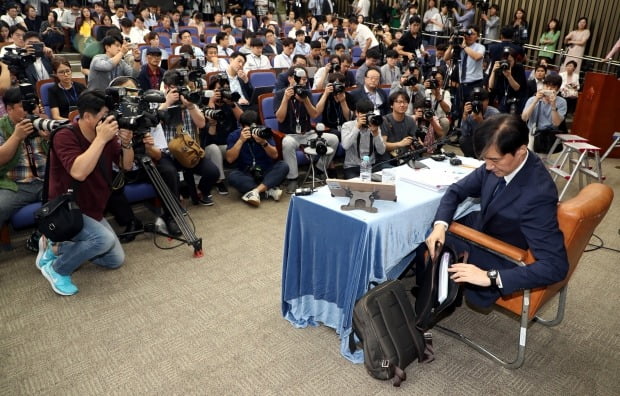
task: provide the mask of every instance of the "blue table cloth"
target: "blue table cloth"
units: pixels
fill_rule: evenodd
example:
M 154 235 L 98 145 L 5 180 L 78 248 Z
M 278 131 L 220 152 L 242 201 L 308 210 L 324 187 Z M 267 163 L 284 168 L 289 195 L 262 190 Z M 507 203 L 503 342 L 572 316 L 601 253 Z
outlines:
M 369 282 L 381 282 L 398 277 L 410 261 L 414 249 L 424 241 L 443 193 L 429 190 L 404 182 L 396 182 L 397 202 L 377 200 L 373 203 L 379 213 L 370 213 L 361 210 L 343 211 L 339 208 L 348 202 L 348 198 L 332 197 L 328 188 L 324 186 L 310 196 L 293 196 L 289 205 L 283 259 L 282 288 L 282 315 L 296 327 L 315 326 L 322 323 L 335 329 L 341 340 L 341 354 L 356 364 L 363 362 L 363 352 L 350 353 L 348 346 L 348 337 L 351 331 L 354 304 L 369 288 Z M 396 168 L 397 175 L 414 171 L 407 167 Z M 471 205 L 465 206 L 471 211 Z

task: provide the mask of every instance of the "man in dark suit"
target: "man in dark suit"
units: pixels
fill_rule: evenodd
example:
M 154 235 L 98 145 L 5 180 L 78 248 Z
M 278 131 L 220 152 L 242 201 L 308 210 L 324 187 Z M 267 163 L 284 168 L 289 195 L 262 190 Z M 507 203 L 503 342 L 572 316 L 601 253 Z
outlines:
M 37 81 L 51 78 L 53 71 L 50 57 L 53 56 L 52 50 L 44 46 L 43 42 L 41 40 L 38 32 L 27 32 L 24 36 L 25 47 L 31 51 L 34 51 L 33 45 L 41 45 L 43 53 L 34 53 L 36 57 L 34 62 L 27 65 L 25 69 L 25 76 L 32 85 L 36 85 Z
M 272 55 L 274 56 L 282 53 L 283 47 L 282 43 L 277 39 L 275 34 L 273 30 L 269 29 L 265 31 L 265 41 L 263 49 L 263 55 Z
M 354 108 L 355 104 L 362 98 L 368 98 L 373 103 L 375 111 L 380 113 L 383 116 L 390 112 L 390 107 L 388 101 L 388 94 L 379 86 L 381 73 L 379 68 L 375 66 L 371 66 L 366 71 L 364 78 L 364 84 L 350 92 L 351 103 L 349 103 L 349 108 Z
M 258 31 L 259 27 L 258 21 L 256 17 L 253 15 L 252 10 L 248 9 L 245 12 L 245 14 L 242 19 L 242 25 L 243 29 L 248 30 L 249 30 L 256 33 Z
M 501 114 L 484 121 L 475 132 L 474 141 L 476 151 L 486 163 L 449 188 L 441 201 L 435 217 L 433 230 L 426 240 L 430 253 L 434 255 L 434 247 L 437 241 L 454 246 L 457 252 L 469 251 L 469 261 L 473 264 L 455 263 L 449 270 L 452 279 L 459 283 L 465 283 L 465 294 L 469 302 L 480 307 L 490 307 L 501 295 L 508 295 L 519 290 L 546 286 L 563 280 L 567 276 L 568 264 L 562 233 L 559 228 L 556 214 L 558 199 L 557 189 L 544 164 L 535 154 L 527 149 L 528 139 L 528 127 L 522 120 L 512 115 Z M 522 249 L 530 249 L 537 261 L 527 266 L 517 266 L 505 260 L 450 236 L 446 239 L 446 230 L 454 215 L 458 205 L 468 197 L 480 198 L 481 210 L 464 217 L 458 221 L 479 231 Z

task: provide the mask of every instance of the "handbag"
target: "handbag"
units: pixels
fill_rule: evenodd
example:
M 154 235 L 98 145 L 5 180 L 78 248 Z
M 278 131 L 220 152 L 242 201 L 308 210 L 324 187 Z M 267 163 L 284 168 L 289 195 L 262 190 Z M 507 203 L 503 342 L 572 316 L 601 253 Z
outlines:
M 534 143 L 533 148 L 534 152 L 547 154 L 550 150 L 554 143 L 556 139 L 556 134 L 563 132 L 561 130 L 551 129 L 536 130 L 534 134 Z M 558 144 L 552 153 L 556 153 L 562 151 L 562 145 Z
M 205 155 L 205 151 L 188 133 L 183 131 L 182 126 L 178 125 L 176 135 L 168 144 L 168 148 L 173 157 L 185 168 L 193 168 L 197 166 L 200 161 Z
M 62 194 L 47 202 L 35 212 L 35 219 L 38 230 L 50 240 L 54 242 L 62 242 L 70 240 L 82 230 L 83 226 L 83 220 L 82 213 L 75 199 L 73 190 L 69 189 L 67 193 Z

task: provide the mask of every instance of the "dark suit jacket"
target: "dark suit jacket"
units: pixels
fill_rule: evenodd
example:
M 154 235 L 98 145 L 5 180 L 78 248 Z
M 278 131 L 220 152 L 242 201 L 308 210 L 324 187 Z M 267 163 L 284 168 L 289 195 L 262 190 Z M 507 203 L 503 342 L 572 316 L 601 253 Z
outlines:
M 525 165 L 515 176 L 502 193 L 492 200 L 493 193 L 499 180 L 492 172 L 486 170 L 484 165 L 449 188 L 440 203 L 435 219 L 450 223 L 459 204 L 468 197 L 480 198 L 481 211 L 466 217 L 462 222 L 486 234 L 523 249 L 531 249 L 537 261 L 530 265 L 521 267 L 474 247 L 467 248 L 470 252 L 469 262 L 485 270 L 498 269 L 503 288 L 480 287 L 466 284 L 466 294 L 469 301 L 480 306 L 490 306 L 501 294 L 507 295 L 519 290 L 544 286 L 563 280 L 567 275 L 568 263 L 563 241 L 563 235 L 558 226 L 557 217 L 557 206 L 558 198 L 557 189 L 545 166 L 536 154 L 529 152 Z M 456 250 L 460 252 L 459 242 L 454 238 L 447 238 L 446 242 L 455 245 Z
M 355 109 L 355 105 L 359 99 L 364 98 L 369 98 L 363 86 L 360 86 L 354 90 L 350 92 L 350 100 L 349 105 L 350 109 Z M 378 107 L 382 115 L 386 115 L 391 111 L 388 100 L 388 96 L 386 92 L 381 88 L 377 88 L 377 92 L 382 102 L 381 106 Z
M 271 46 L 266 44 L 264 45 L 263 50 L 263 54 L 266 55 L 277 55 L 281 53 L 283 49 L 283 48 L 282 44 L 278 41 L 277 40 L 275 44 L 276 48 L 276 51 L 278 52 L 273 52 L 273 50 Z
M 242 22 L 242 27 L 247 30 L 250 23 L 253 28 L 253 31 L 256 32 L 258 31 L 259 25 L 257 20 L 256 17 L 252 17 L 251 20 L 248 18 L 244 16 L 243 15 Z
M 151 86 L 151 82 L 150 78 L 148 74 L 148 65 L 143 65 L 137 78 L 139 86 L 142 90 L 155 89 L 159 90 L 159 84 L 154 87 Z M 159 77 L 159 83 L 161 83 L 162 78 L 165 71 L 161 66 L 159 69 L 160 74 Z
M 32 85 L 36 85 L 36 83 L 39 79 L 39 75 L 33 62 L 26 67 L 25 72 L 26 77 Z M 41 57 L 42 63 L 50 77 L 50 79 L 53 73 L 53 68 L 50 59 L 45 56 Z

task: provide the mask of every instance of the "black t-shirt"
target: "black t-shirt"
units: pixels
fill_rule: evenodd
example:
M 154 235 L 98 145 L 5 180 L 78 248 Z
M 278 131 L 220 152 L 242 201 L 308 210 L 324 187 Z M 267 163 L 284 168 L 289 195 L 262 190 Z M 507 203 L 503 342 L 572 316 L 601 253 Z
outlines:
M 391 113 L 383 117 L 384 121 L 381 127 L 381 135 L 386 136 L 387 142 L 393 143 L 398 142 L 408 136 L 414 137 L 415 139 L 417 128 L 416 123 L 411 116 L 405 115 L 403 121 L 395 121 Z M 393 157 L 393 155 L 386 150 L 385 154 L 380 159 L 384 161 Z M 400 155 L 410 150 L 408 148 L 403 148 L 405 147 L 399 149 L 393 154 Z
M 415 52 L 415 50 L 419 49 L 422 43 L 422 36 L 420 32 L 414 37 L 409 30 L 403 34 L 398 43 L 399 45 L 403 47 L 403 50 L 407 52 Z
M 343 113 L 341 104 L 336 101 L 332 95 L 330 95 L 327 100 L 322 115 L 322 123 L 331 129 L 336 129 L 343 124 L 346 120 Z M 344 100 L 350 101 L 350 96 L 348 92 L 345 92 L 346 99 Z
M 310 118 L 304 105 L 304 104 L 296 100 L 294 95 L 293 98 L 289 100 L 286 117 L 283 123 L 278 122 L 278 127 L 280 132 L 288 134 L 295 134 L 296 131 L 297 119 L 301 128 L 301 132 L 305 133 L 311 130 L 311 125 Z M 276 113 L 280 106 L 284 97 L 286 88 L 276 92 L 274 96 L 274 113 Z M 310 99 L 312 102 L 312 98 L 310 95 Z
M 57 107 L 59 110 L 60 116 L 66 118 L 72 108 L 77 106 L 77 100 L 79 96 L 86 88 L 84 85 L 78 82 L 74 82 L 72 88 L 68 89 L 61 88 L 58 84 L 54 84 L 49 90 L 48 94 L 49 98 L 50 108 Z
M 208 126 L 201 131 L 202 146 L 205 147 L 210 144 L 223 145 L 227 144 L 228 135 L 232 132 L 238 129 L 237 121 L 234 115 L 233 110 L 230 105 L 224 105 L 215 108 L 222 111 L 222 119 L 217 124 L 216 131 L 216 135 L 212 135 L 208 134 Z

